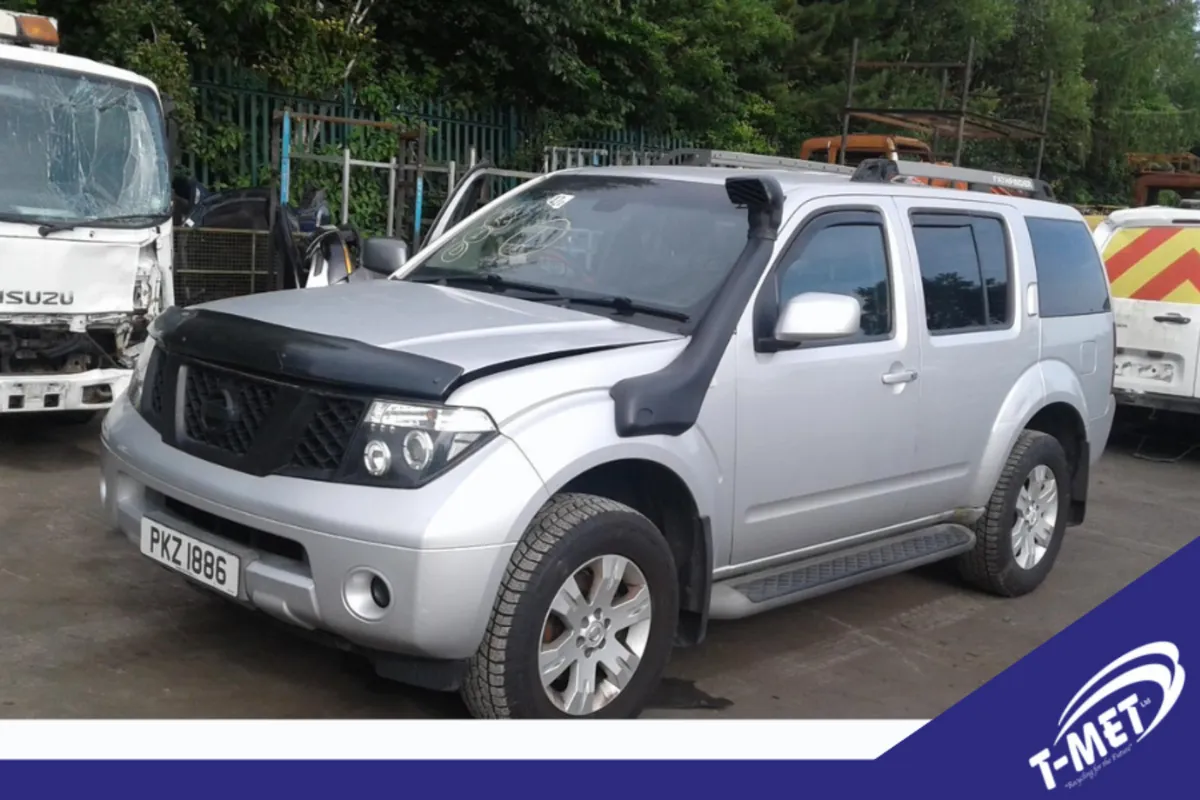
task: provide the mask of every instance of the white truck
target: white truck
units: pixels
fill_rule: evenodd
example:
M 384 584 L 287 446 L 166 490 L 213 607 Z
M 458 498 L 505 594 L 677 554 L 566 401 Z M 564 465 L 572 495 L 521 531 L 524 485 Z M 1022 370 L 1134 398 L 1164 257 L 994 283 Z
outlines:
M 126 388 L 150 320 L 173 302 L 171 191 L 167 134 L 162 100 L 155 85 L 141 76 L 105 64 L 60 53 L 56 19 L 0 10 L 0 414 L 51 413 L 64 420 L 86 421 L 107 408 Z

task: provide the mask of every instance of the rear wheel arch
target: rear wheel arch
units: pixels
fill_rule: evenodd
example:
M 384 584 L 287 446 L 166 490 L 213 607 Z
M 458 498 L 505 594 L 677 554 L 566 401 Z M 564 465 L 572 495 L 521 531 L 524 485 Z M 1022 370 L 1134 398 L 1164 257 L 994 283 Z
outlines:
M 1076 496 L 1081 504 L 1086 501 L 1086 489 L 1090 459 L 1086 422 L 1090 415 L 1084 404 L 1085 393 L 1075 373 L 1065 362 L 1047 360 L 1030 366 L 1015 382 L 996 416 L 990 437 L 981 458 L 979 472 L 971 491 L 972 505 L 983 506 L 992 494 L 1006 464 L 1023 431 L 1036 430 L 1075 439 L 1062 445 L 1068 452 L 1073 473 L 1072 488 L 1081 487 Z M 1072 525 L 1083 507 L 1072 503 Z
M 1041 407 L 1028 419 L 1022 430 L 1038 431 L 1053 436 L 1063 448 L 1071 474 L 1070 494 L 1071 498 L 1068 523 L 1075 526 L 1083 522 L 1086 511 L 1087 491 L 1090 480 L 1090 447 L 1087 437 L 1086 425 L 1079 409 L 1073 404 L 1063 400 L 1054 400 Z

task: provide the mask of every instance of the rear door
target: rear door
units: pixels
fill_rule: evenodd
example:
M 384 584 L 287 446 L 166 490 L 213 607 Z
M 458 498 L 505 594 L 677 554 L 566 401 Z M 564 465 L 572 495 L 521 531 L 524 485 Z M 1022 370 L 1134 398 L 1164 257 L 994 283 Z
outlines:
M 1104 260 L 1110 285 L 1117 330 L 1117 352 L 1115 362 L 1115 386 L 1120 389 L 1184 397 L 1197 395 L 1197 373 L 1200 366 L 1200 212 L 1168 208 L 1140 208 L 1116 212 L 1096 228 L 1094 238 Z

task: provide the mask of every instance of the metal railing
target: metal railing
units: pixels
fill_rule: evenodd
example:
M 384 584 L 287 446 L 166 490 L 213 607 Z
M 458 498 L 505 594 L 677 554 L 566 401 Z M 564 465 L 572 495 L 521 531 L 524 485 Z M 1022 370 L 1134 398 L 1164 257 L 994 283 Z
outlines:
M 204 302 L 266 291 L 274 288 L 273 254 L 268 231 L 262 230 L 178 227 L 173 230 L 173 268 L 176 303 L 182 307 Z
M 379 116 L 355 104 L 348 89 L 340 99 L 314 99 L 273 91 L 261 77 L 251 73 L 213 68 L 197 68 L 194 77 L 197 119 L 203 124 L 237 132 L 237 146 L 213 164 L 193 154 L 184 152 L 184 167 L 204 185 L 212 186 L 217 181 L 235 183 L 240 177 L 256 185 L 273 162 L 271 144 L 276 114 L 287 107 L 298 113 L 379 121 Z M 493 163 L 507 163 L 516 158 L 535 130 L 534 118 L 512 108 L 464 109 L 449 101 L 429 99 L 396 110 L 414 126 L 425 123 L 428 128 L 426 159 L 431 163 L 467 163 L 471 149 L 492 159 Z M 581 147 L 611 150 L 659 150 L 690 146 L 686 139 L 635 128 L 586 136 L 578 141 L 563 143 Z M 351 126 L 331 122 L 320 128 L 319 145 L 337 145 L 339 150 L 348 143 Z

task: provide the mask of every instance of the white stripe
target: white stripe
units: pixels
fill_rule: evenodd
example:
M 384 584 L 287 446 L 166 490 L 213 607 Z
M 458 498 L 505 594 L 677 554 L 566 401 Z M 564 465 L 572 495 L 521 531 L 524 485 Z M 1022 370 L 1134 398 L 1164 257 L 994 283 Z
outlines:
M 466 720 L 366 721 L 223 721 L 104 721 L 0 721 L 0 759 L 225 759 L 338 760 L 550 759 L 811 760 L 859 760 L 876 758 L 923 726 L 925 720 L 775 720 L 641 720 L 631 721 L 523 721 L 489 722 Z M 605 731 L 589 737 L 587 746 L 579 747 L 579 724 L 605 726 Z

